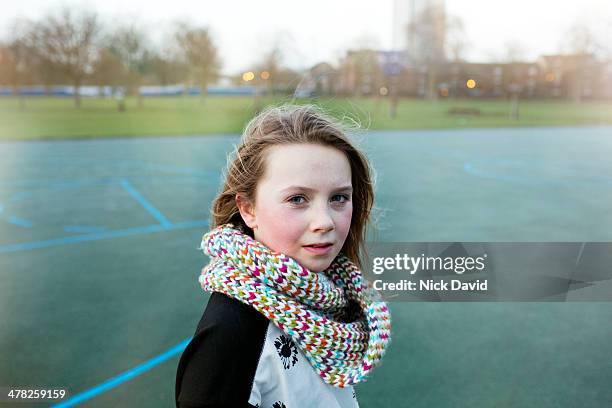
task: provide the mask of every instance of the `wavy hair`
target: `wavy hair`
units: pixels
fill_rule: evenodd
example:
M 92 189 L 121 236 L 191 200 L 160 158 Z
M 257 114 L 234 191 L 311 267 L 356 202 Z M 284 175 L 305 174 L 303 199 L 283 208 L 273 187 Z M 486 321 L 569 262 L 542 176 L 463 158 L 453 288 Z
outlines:
M 286 144 L 316 144 L 333 147 L 344 153 L 350 163 L 353 192 L 353 211 L 349 233 L 341 251 L 357 265 L 361 268 L 360 250 L 365 250 L 364 242 L 374 200 L 373 186 L 370 166 L 365 156 L 349 139 L 342 125 L 325 114 L 321 109 L 311 105 L 286 105 L 268 108 L 257 115 L 246 126 L 241 139 L 233 154 L 229 156 L 223 187 L 214 200 L 211 211 L 212 229 L 222 224 L 231 223 L 243 232 L 253 237 L 253 231 L 244 223 L 236 204 L 236 195 L 240 194 L 253 203 L 257 185 L 265 170 L 265 149 L 271 146 Z

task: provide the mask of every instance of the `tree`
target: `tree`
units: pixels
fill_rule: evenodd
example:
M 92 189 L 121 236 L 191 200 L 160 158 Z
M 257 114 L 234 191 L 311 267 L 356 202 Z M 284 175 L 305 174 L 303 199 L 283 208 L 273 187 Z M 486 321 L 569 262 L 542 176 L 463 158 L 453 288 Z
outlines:
M 275 41 L 269 49 L 263 52 L 259 61 L 254 64 L 251 70 L 254 75 L 252 83 L 255 87 L 255 111 L 260 112 L 263 108 L 263 102 L 262 98 L 263 94 L 273 95 L 278 92 L 286 94 L 294 94 L 300 80 L 300 74 L 284 65 L 282 47 L 281 42 Z M 242 83 L 242 80 L 237 83 Z
M 505 42 L 504 46 L 505 54 L 501 59 L 505 62 L 510 63 L 516 63 L 525 61 L 526 57 L 526 53 L 524 44 L 517 40 L 510 40 Z
M 108 48 L 105 47 L 100 49 L 97 58 L 93 64 L 91 78 L 95 84 L 99 87 L 101 91 L 104 86 L 110 86 L 112 89 L 114 94 L 119 86 L 125 83 L 124 75 L 126 74 L 124 65 L 117 55 Z
M 353 81 L 351 88 L 355 95 L 368 95 L 377 94 L 379 88 L 382 83 L 382 78 L 383 74 L 381 68 L 377 52 L 369 49 L 359 49 L 361 50 L 348 51 L 344 64 L 344 69 L 349 71 Z
M 124 71 L 121 82 L 125 87 L 128 94 L 137 97 L 141 107 L 142 105 L 142 98 L 140 92 L 140 88 L 143 78 L 147 71 L 150 53 L 146 44 L 146 37 L 143 31 L 132 25 L 120 27 L 113 32 L 107 40 L 107 47 L 110 52 L 116 56 L 123 65 Z
M 564 46 L 562 47 L 562 51 L 572 54 L 588 54 L 597 55 L 602 53 L 605 49 L 604 41 L 600 40 L 595 33 L 592 27 L 585 21 L 575 21 L 566 31 L 564 37 Z
M 283 53 L 280 44 L 276 43 L 268 51 L 263 53 L 261 60 L 255 64 L 254 69 L 256 75 L 254 83 L 267 91 L 265 93 L 272 94 L 277 92 L 288 93 L 293 93 L 301 76 L 298 73 L 284 65 L 283 58 Z
M 206 95 L 208 84 L 217 79 L 219 75 L 220 65 L 217 49 L 213 42 L 208 28 L 204 27 L 194 27 L 187 24 L 180 24 L 176 32 L 175 38 L 183 60 L 186 64 L 189 79 L 194 83 L 200 86 L 202 98 Z
M 12 87 L 14 95 L 18 97 L 21 108 L 25 107 L 25 101 L 19 89 L 29 80 L 32 80 L 33 72 L 31 68 L 32 56 L 30 48 L 27 42 L 27 38 L 25 28 L 28 24 L 26 21 L 18 20 L 13 23 L 11 31 L 11 37 L 4 45 L 0 45 L 0 82 Z
M 84 79 L 91 70 L 97 51 L 95 42 L 100 28 L 97 16 L 94 12 L 85 12 L 75 13 L 69 8 L 64 8 L 57 14 L 49 14 L 40 22 L 34 25 L 30 33 L 30 41 L 38 57 L 48 64 L 42 64 L 56 69 L 72 82 L 74 86 L 74 100 L 76 108 L 81 106 L 80 93 L 80 88 Z
M 595 24 L 584 21 L 577 20 L 566 32 L 564 38 L 564 46 L 561 50 L 570 54 L 565 60 L 563 76 L 568 88 L 568 97 L 575 102 L 581 102 L 585 88 L 589 88 L 586 82 L 592 82 L 594 74 L 593 68 L 598 57 L 606 58 L 608 56 L 607 47 L 607 42 L 596 34 Z
M 0 47 L 0 83 L 4 83 L 11 86 L 13 90 L 13 95 L 19 98 L 20 107 L 24 108 L 24 101 L 19 89 L 25 83 L 26 67 L 26 55 L 27 51 L 24 43 L 20 37 L 12 40 L 7 44 Z
M 255 83 L 266 90 L 266 93 L 273 94 L 275 89 L 279 83 L 279 75 L 281 71 L 282 57 L 281 51 L 279 47 L 276 46 L 264 53 L 261 61 L 256 65 L 254 70 L 256 74 Z
M 187 77 L 187 66 L 177 58 L 173 58 L 172 53 L 168 51 L 164 53 L 153 53 L 150 57 L 150 74 L 153 78 L 155 82 L 163 86 L 180 83 L 185 81 Z M 167 58 L 166 54 L 171 54 Z
M 422 66 L 426 72 L 427 78 L 427 83 L 426 96 L 434 100 L 437 96 L 436 84 L 437 82 L 437 73 L 440 67 L 446 60 L 446 45 L 448 25 L 447 17 L 443 6 L 438 4 L 431 4 L 424 7 L 418 15 L 407 27 L 408 42 L 409 46 L 408 51 L 412 59 Z
M 461 62 L 465 60 L 465 51 L 468 46 L 469 42 L 467 38 L 463 21 L 458 16 L 449 16 L 447 20 L 446 36 L 447 36 L 445 43 L 447 58 L 456 63 Z

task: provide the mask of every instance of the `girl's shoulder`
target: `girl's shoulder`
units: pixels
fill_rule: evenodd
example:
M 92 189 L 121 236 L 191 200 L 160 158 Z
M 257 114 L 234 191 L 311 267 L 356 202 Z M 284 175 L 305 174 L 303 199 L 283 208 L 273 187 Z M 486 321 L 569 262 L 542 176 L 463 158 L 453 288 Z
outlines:
M 181 404 L 199 406 L 208 404 L 213 405 L 235 400 L 237 407 L 241 401 L 248 401 L 259 358 L 263 347 L 269 322 L 267 318 L 248 305 L 220 293 L 211 293 L 210 298 L 192 339 L 184 351 L 180 359 L 176 377 L 175 396 L 177 405 Z
M 207 330 L 214 329 L 216 335 L 234 335 L 249 334 L 253 331 L 260 332 L 263 336 L 269 320 L 251 306 L 219 292 L 213 292 L 210 296 L 208 303 L 196 330 L 194 337 L 198 336 L 202 332 Z
M 353 387 L 337 388 L 323 382 L 292 339 L 251 306 L 220 293 L 213 293 L 210 298 L 193 338 L 181 356 L 177 373 L 175 398 L 177 406 L 281 407 L 286 406 L 350 408 L 358 407 Z

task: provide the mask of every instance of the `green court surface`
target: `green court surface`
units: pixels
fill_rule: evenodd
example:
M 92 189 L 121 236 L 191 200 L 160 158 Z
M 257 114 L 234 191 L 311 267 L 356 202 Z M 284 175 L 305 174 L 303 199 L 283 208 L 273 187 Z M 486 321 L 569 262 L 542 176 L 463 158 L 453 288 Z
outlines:
M 196 280 L 207 259 L 196 249 L 207 226 L 209 205 L 218 189 L 225 158 L 238 136 L 188 136 L 162 138 L 0 143 L 0 386 L 68 388 L 74 406 L 111 407 L 172 407 L 175 375 L 179 354 L 193 332 L 208 299 Z M 575 127 L 414 131 L 370 131 L 356 135 L 377 172 L 376 215 L 378 230 L 370 236 L 380 241 L 612 241 L 612 127 Z M 395 303 L 390 304 L 393 322 L 392 343 L 385 360 L 368 381 L 355 387 L 361 407 L 612 407 L 612 303 Z M 51 405 L 19 403 L 19 407 Z

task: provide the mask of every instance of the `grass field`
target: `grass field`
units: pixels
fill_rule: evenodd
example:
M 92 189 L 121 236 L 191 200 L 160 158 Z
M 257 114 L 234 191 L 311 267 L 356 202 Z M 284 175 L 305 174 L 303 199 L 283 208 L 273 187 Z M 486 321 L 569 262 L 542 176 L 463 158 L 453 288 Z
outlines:
M 82 108 L 76 109 L 71 98 L 56 98 L 34 97 L 26 99 L 22 107 L 18 99 L 10 97 L 0 98 L 0 140 L 64 139 L 69 138 L 93 138 L 109 136 L 141 136 L 240 133 L 244 125 L 257 109 L 253 97 L 227 97 L 211 96 L 203 102 L 197 97 L 162 97 L 145 99 L 143 106 L 139 107 L 135 99 L 127 99 L 125 112 L 118 112 L 116 100 L 106 99 L 83 99 Z M 474 128 L 480 127 L 557 126 L 612 124 L 612 102 L 598 102 L 580 103 L 541 101 L 525 101 L 520 103 L 520 116 L 518 120 L 509 118 L 510 102 L 506 100 L 447 100 L 429 101 L 413 99 L 400 100 L 396 119 L 390 118 L 388 99 L 363 98 L 357 99 L 336 98 L 332 99 L 299 99 L 297 103 L 316 103 L 328 109 L 336 116 L 354 118 L 363 128 L 376 129 Z M 448 113 L 451 108 L 475 108 L 481 111 L 479 115 L 455 115 Z M 262 105 L 289 102 L 289 98 L 263 100 Z

